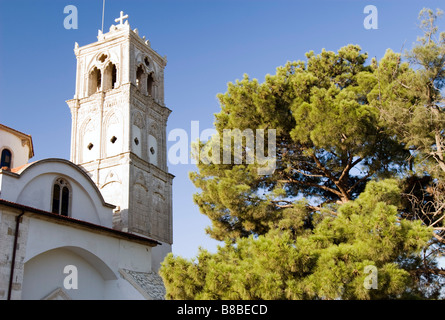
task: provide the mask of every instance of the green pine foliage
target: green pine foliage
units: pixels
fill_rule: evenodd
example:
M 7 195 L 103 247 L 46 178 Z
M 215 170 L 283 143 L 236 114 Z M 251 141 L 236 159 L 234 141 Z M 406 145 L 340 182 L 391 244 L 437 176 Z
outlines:
M 355 200 L 342 205 L 339 209 L 337 216 L 328 216 L 321 220 L 314 228 L 312 232 L 297 231 L 293 232 L 277 225 L 264 235 L 239 238 L 235 243 L 227 242 L 214 255 L 202 249 L 196 260 L 187 260 L 170 254 L 163 263 L 161 273 L 167 288 L 167 298 L 176 299 L 365 299 L 420 297 L 426 296 L 410 277 L 410 271 L 402 267 L 404 261 L 414 260 L 431 237 L 431 231 L 419 221 L 411 221 L 400 219 L 397 208 L 400 202 L 400 190 L 395 180 L 384 180 L 380 182 L 370 182 L 363 193 Z M 368 275 L 365 271 L 365 267 L 370 265 L 377 267 L 377 289 L 367 289 L 364 284 Z
M 210 218 L 213 226 L 206 231 L 217 240 L 230 239 L 267 232 L 270 220 L 281 219 L 282 209 L 301 197 L 308 199 L 308 208 L 315 212 L 324 204 L 344 203 L 355 198 L 371 178 L 388 177 L 394 174 L 404 166 L 408 153 L 392 136 L 388 135 L 381 124 L 378 109 L 369 104 L 367 96 L 376 84 L 372 67 L 364 64 L 368 56 L 357 45 L 348 45 L 337 52 L 325 51 L 317 55 L 312 52 L 307 54 L 307 62 L 289 62 L 283 67 L 278 67 L 275 75 L 267 75 L 263 84 L 245 75 L 241 81 L 229 83 L 227 93 L 218 95 L 221 105 L 221 112 L 215 115 L 215 125 L 220 137 L 219 145 L 223 145 L 224 130 L 237 128 L 241 131 L 252 128 L 275 129 L 277 137 L 276 168 L 272 175 L 258 175 L 259 161 L 251 164 L 244 160 L 241 164 L 217 164 L 198 162 L 198 171 L 190 174 L 191 181 L 202 191 L 193 197 L 201 212 Z
M 403 56 L 388 50 L 384 57 L 378 62 L 374 60 L 373 64 L 375 85 L 367 97 L 370 104 L 379 110 L 380 118 L 389 133 L 397 137 L 398 141 L 410 152 L 410 160 L 412 171 L 406 174 L 405 202 L 409 204 L 406 209 L 405 216 L 411 219 L 420 219 L 427 225 L 433 226 L 435 240 L 429 250 L 445 252 L 445 226 L 444 222 L 445 188 L 445 101 L 444 93 L 445 87 L 445 32 L 439 33 L 436 24 L 437 19 L 443 14 L 441 10 L 422 9 L 419 15 L 421 21 L 420 26 L 423 33 L 411 50 L 405 52 Z
M 424 34 L 413 48 L 402 55 L 389 49 L 381 60 L 371 59 L 356 45 L 348 45 L 335 52 L 324 50 L 320 53 L 308 52 L 305 61 L 290 62 L 276 69 L 275 75 L 267 75 L 262 83 L 245 75 L 243 79 L 229 84 L 226 93 L 218 95 L 222 111 L 215 115 L 215 127 L 218 134 L 206 142 L 197 142 L 194 154 L 198 161 L 196 172 L 190 173 L 190 178 L 200 192 L 194 195 L 194 201 L 212 223 L 205 231 L 213 238 L 224 242 L 215 254 L 201 249 L 195 259 L 189 260 L 169 254 L 163 262 L 160 272 L 166 286 L 168 299 L 438 299 L 443 292 L 445 270 L 438 268 L 437 260 L 445 251 L 445 97 L 445 33 L 439 33 L 435 22 L 442 12 L 423 9 L 419 14 Z M 267 175 L 259 175 L 260 161 L 248 162 L 249 146 L 246 138 L 242 147 L 241 162 L 217 163 L 203 159 L 200 150 L 210 151 L 209 156 L 222 158 L 223 135 L 226 129 L 276 129 L 276 169 Z
M 445 106 L 443 92 L 445 85 L 445 32 L 439 33 L 435 23 L 438 17 L 442 15 L 442 11 L 438 10 L 435 14 L 431 9 L 424 9 L 420 12 L 421 28 L 424 32 L 423 37 L 419 37 L 418 41 L 411 50 L 405 52 L 406 61 L 402 61 L 402 55 L 388 50 L 382 60 L 378 63 L 374 60 L 373 66 L 376 84 L 368 96 L 371 105 L 375 106 L 380 111 L 381 117 L 390 132 L 397 135 L 398 139 L 418 157 L 414 159 L 430 174 L 443 178 L 445 173 L 445 162 L 444 158 L 445 136 L 444 128 L 445 118 Z

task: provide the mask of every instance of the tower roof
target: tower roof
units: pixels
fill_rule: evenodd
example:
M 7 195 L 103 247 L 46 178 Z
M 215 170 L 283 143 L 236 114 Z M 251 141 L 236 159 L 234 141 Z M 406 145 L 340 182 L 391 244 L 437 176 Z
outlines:
M 98 34 L 97 36 L 98 42 L 93 43 L 80 47 L 79 48 L 79 43 L 75 42 L 75 48 L 76 56 L 79 49 L 86 49 L 91 46 L 93 46 L 106 40 L 110 40 L 116 38 L 125 34 L 129 34 L 140 43 L 144 45 L 148 48 L 165 63 L 162 64 L 166 65 L 167 61 L 167 57 L 159 55 L 156 51 L 152 49 L 149 39 L 145 35 L 141 37 L 137 28 L 131 29 L 129 22 L 129 15 L 124 13 L 123 11 L 120 11 L 120 17 L 115 19 L 116 25 L 111 25 L 108 32 L 104 33 L 102 30 L 98 30 Z

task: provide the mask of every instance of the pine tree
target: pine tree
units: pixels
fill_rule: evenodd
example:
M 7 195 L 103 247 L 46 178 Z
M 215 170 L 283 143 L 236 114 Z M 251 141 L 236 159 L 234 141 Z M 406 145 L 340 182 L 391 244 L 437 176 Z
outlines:
M 405 198 L 404 217 L 408 219 L 419 219 L 434 229 L 433 238 L 425 252 L 424 267 L 419 273 L 425 276 L 432 276 L 436 275 L 445 276 L 445 270 L 436 269 L 429 266 L 429 262 L 439 256 L 445 254 L 445 135 L 444 127 L 445 121 L 445 99 L 443 93 L 445 86 L 445 32 L 439 33 L 436 24 L 437 20 L 442 14 L 441 10 L 434 11 L 425 7 L 419 14 L 420 26 L 423 33 L 411 50 L 406 51 L 404 56 L 388 50 L 384 58 L 378 63 L 374 61 L 376 84 L 374 88 L 367 96 L 370 103 L 378 108 L 384 124 L 397 139 L 411 153 L 412 171 L 407 174 L 403 193 Z
M 218 134 L 207 142 L 198 144 L 200 150 L 211 151 L 211 156 L 222 158 L 224 152 L 216 147 L 226 144 L 224 130 L 276 129 L 276 169 L 267 175 L 258 174 L 261 162 L 248 162 L 250 148 L 246 134 L 240 155 L 232 157 L 230 163 L 208 163 L 197 151 L 198 171 L 190 174 L 191 179 L 200 192 L 194 195 L 195 202 L 213 224 L 206 230 L 212 238 L 225 241 L 214 254 L 202 249 L 194 261 L 168 255 L 160 270 L 170 299 L 361 299 L 438 298 L 443 286 L 445 271 L 437 267 L 437 258 L 444 245 L 445 172 L 444 100 L 441 91 L 445 85 L 445 32 L 436 39 L 437 30 L 435 22 L 440 13 L 425 8 L 420 14 L 424 35 L 413 49 L 406 53 L 406 61 L 402 61 L 402 55 L 389 50 L 380 61 L 374 59 L 366 66 L 367 57 L 357 45 L 349 45 L 335 52 L 307 53 L 307 61 L 289 62 L 261 83 L 245 75 L 243 79 L 229 84 L 226 93 L 218 95 L 222 111 L 214 116 Z M 228 144 L 233 156 L 238 147 Z
M 327 217 L 316 224 L 312 232 L 308 232 L 302 227 L 291 230 L 283 227 L 280 223 L 273 225 L 266 234 L 255 237 L 239 238 L 234 244 L 228 241 L 213 254 L 201 249 L 196 260 L 187 260 L 170 254 L 162 264 L 161 272 L 167 291 L 167 298 L 172 299 L 362 299 L 413 298 L 437 297 L 440 286 L 426 291 L 410 276 L 420 262 L 419 253 L 431 236 L 431 231 L 419 221 L 410 221 L 399 218 L 400 190 L 395 180 L 385 180 L 380 182 L 370 182 L 363 193 L 356 199 L 340 206 L 336 217 Z M 370 274 L 366 267 L 375 268 L 375 285 L 371 288 L 365 284 L 369 281 Z M 287 210 L 305 210 L 304 206 L 298 209 L 292 208 Z
M 228 84 L 227 93 L 218 95 L 222 111 L 216 115 L 215 127 L 219 134 L 216 142 L 224 146 L 224 130 L 276 129 L 276 168 L 272 174 L 260 175 L 256 172 L 261 166 L 258 161 L 249 164 L 246 158 L 248 151 L 244 143 L 241 163 L 216 164 L 199 161 L 198 172 L 191 173 L 190 177 L 200 192 L 193 197 L 201 212 L 212 220 L 212 227 L 206 231 L 217 240 L 234 239 L 252 234 L 263 234 L 268 231 L 270 221 L 281 219 L 283 209 L 295 206 L 294 201 L 304 196 L 307 200 L 307 208 L 314 212 L 320 211 L 323 206 L 332 211 L 337 204 L 356 198 L 370 178 L 387 177 L 402 167 L 407 156 L 406 150 L 389 136 L 379 122 L 378 109 L 369 105 L 367 96 L 374 87 L 375 79 L 372 67 L 364 65 L 367 57 L 357 45 L 349 45 L 340 49 L 337 53 L 323 50 L 320 54 L 307 53 L 307 62 L 289 62 L 283 67 L 278 67 L 275 75 L 267 75 L 263 84 L 245 75 L 242 80 Z M 306 223 L 309 228 L 312 222 L 307 219 Z M 207 144 L 216 143 L 213 138 Z

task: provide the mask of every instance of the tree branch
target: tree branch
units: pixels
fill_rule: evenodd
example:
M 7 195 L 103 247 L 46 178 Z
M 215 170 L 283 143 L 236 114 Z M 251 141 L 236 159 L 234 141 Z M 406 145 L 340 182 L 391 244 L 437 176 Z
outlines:
M 350 155 L 348 161 L 348 162 L 339 179 L 338 180 L 340 183 L 344 178 L 354 166 L 363 160 L 361 157 L 360 157 L 353 162 L 352 161 L 353 157 L 354 156 Z
M 335 216 L 337 216 L 337 213 L 336 212 L 322 207 L 316 206 L 314 206 L 308 205 L 308 208 L 314 211 L 326 211 Z
M 317 183 L 312 183 L 304 181 L 295 180 L 291 178 L 287 179 L 283 179 L 277 180 L 278 182 L 285 183 L 295 183 L 300 185 L 318 188 L 332 193 L 338 195 L 336 196 L 342 197 L 342 193 L 339 191 L 335 189 L 330 188 L 323 185 L 315 184 Z
M 323 175 L 319 174 L 312 174 L 306 173 L 300 170 L 293 168 L 291 169 L 297 172 L 308 177 L 324 177 Z
M 356 188 L 359 184 L 363 182 L 374 174 L 372 172 L 371 173 L 370 171 L 368 174 L 360 179 L 350 187 L 347 191 L 347 192 L 349 195 L 351 191 L 352 192 L 354 188 Z
M 333 182 L 339 190 L 336 194 L 339 195 L 339 196 L 342 201 L 349 200 L 349 196 L 348 194 L 341 185 L 340 181 L 336 179 L 335 178 L 332 174 L 331 171 L 326 168 L 322 165 L 320 161 L 315 154 L 313 152 L 312 156 L 317 166 L 325 175 L 325 176 Z

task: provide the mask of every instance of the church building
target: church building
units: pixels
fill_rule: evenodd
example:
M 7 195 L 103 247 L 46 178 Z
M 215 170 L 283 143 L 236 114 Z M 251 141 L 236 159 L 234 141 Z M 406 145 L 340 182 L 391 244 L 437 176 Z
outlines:
M 0 300 L 33 299 L 164 299 L 165 289 L 158 273 L 160 264 L 171 249 L 173 240 L 172 227 L 172 175 L 167 171 L 166 124 L 171 110 L 164 105 L 164 71 L 167 61 L 151 48 L 149 41 L 130 28 L 127 16 L 122 13 L 106 34 L 99 30 L 96 42 L 83 46 L 76 44 L 74 50 L 77 61 L 75 94 L 73 98 L 67 101 L 72 117 L 70 160 L 51 158 L 31 162 L 34 152 L 32 136 L 0 124 Z

